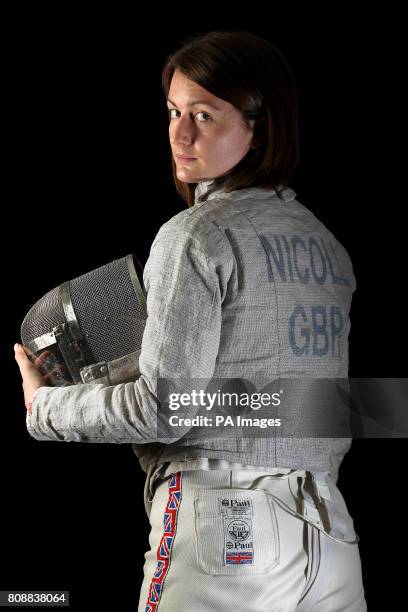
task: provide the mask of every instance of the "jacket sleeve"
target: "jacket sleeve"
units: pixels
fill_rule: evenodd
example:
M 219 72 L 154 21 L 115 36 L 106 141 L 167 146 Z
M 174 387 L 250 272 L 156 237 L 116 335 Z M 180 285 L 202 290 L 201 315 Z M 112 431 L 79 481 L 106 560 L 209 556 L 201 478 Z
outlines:
M 143 336 L 139 362 L 140 376 L 135 381 L 109 386 L 101 384 L 78 384 L 65 387 L 41 387 L 32 399 L 31 414 L 27 410 L 26 421 L 28 433 L 37 440 L 122 443 L 149 443 L 157 440 L 158 378 L 212 378 L 220 341 L 222 295 L 220 286 L 219 269 L 200 245 L 196 238 L 184 230 L 176 227 L 166 228 L 166 223 L 159 231 L 153 243 L 144 270 L 144 282 L 147 295 L 147 318 Z M 175 442 L 175 437 L 168 442 Z

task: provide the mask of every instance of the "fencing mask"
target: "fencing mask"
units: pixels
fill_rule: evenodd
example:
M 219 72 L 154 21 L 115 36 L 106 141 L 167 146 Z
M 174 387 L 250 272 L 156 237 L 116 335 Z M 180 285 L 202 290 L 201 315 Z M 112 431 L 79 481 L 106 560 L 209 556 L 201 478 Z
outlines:
M 64 386 L 81 383 L 99 383 L 111 385 L 134 380 L 140 375 L 139 358 L 145 322 L 147 318 L 146 295 L 143 283 L 143 269 L 134 255 L 130 254 L 66 282 L 51 290 L 35 303 L 25 317 L 21 326 L 21 340 L 26 353 L 42 374 L 49 386 Z

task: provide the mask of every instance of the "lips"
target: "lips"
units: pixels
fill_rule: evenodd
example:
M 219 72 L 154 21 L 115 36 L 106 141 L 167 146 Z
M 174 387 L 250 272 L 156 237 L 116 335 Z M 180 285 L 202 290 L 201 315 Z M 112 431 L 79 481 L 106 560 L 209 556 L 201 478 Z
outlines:
M 198 158 L 190 157 L 181 155 L 177 155 L 175 156 L 179 159 L 187 159 L 185 160 L 192 159 L 196 159 Z

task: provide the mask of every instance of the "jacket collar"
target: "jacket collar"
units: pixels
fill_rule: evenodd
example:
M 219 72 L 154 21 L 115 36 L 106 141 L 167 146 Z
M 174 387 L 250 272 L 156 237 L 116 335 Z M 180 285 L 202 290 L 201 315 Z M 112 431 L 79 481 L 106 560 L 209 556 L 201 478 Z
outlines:
M 216 198 L 219 199 L 239 200 L 247 198 L 267 199 L 273 197 L 277 197 L 276 190 L 259 187 L 248 187 L 227 193 L 220 188 L 212 193 L 210 193 L 206 201 Z M 214 180 L 205 180 L 197 183 L 194 194 L 194 199 L 195 205 L 202 202 L 198 202 L 198 198 L 209 190 Z M 295 199 L 297 193 L 292 189 L 288 187 L 283 189 L 282 196 L 285 202 Z M 280 190 L 283 186 L 281 184 L 279 188 Z

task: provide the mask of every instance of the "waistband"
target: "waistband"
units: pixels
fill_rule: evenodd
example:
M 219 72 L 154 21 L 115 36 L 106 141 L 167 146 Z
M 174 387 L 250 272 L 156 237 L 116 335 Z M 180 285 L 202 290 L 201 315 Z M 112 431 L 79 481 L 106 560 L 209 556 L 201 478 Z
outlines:
M 215 469 L 207 470 L 198 469 L 184 470 L 173 470 L 178 465 L 173 461 L 170 465 L 158 467 L 148 480 L 145 489 L 145 502 L 146 510 L 149 516 L 148 506 L 152 503 L 154 492 L 154 484 L 157 479 L 165 480 L 176 473 L 180 473 L 186 487 L 193 488 L 210 488 L 216 486 L 261 490 L 271 497 L 283 510 L 309 523 L 331 539 L 348 544 L 357 544 L 360 539 L 354 529 L 354 525 L 343 498 L 338 488 L 331 479 L 327 472 L 313 473 L 307 470 L 283 468 L 251 469 L 231 469 L 231 463 L 228 470 Z
M 273 468 L 262 466 L 258 466 L 219 459 L 203 458 L 196 458 L 190 461 L 182 460 L 181 461 L 173 460 L 163 466 L 160 470 L 164 477 L 176 472 L 181 471 L 201 470 L 210 471 L 214 470 L 241 471 L 266 472 L 273 474 L 288 474 L 296 470 L 289 468 Z

